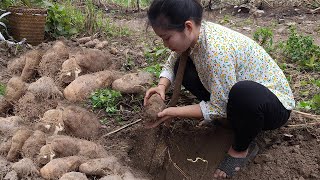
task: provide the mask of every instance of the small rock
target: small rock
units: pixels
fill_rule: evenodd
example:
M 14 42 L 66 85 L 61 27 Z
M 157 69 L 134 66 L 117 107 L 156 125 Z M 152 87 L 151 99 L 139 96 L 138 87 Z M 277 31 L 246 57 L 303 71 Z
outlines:
M 284 25 L 290 26 L 294 26 L 298 23 L 294 22 L 289 22 Z
M 300 179 L 298 180 L 305 180 L 302 176 L 298 178 Z
M 278 23 L 281 24 L 285 23 L 285 19 L 280 19 L 282 18 L 278 19 Z
M 110 53 L 115 55 L 118 54 L 118 50 L 114 47 L 112 47 L 110 51 Z
M 243 27 L 243 30 L 249 31 L 253 30 L 249 27 Z
M 109 176 L 105 176 L 98 180 L 122 180 L 121 176 L 117 175 L 107 175 Z

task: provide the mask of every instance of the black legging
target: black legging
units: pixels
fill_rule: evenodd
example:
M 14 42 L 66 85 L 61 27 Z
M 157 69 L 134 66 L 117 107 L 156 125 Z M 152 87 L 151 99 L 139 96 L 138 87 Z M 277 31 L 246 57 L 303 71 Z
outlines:
M 274 94 L 269 89 L 262 85 L 253 81 L 240 81 L 234 84 L 229 93 L 229 97 L 227 105 L 227 118 L 229 121 L 234 132 L 234 138 L 233 149 L 239 152 L 246 150 L 251 142 L 262 130 L 272 130 L 280 127 L 286 123 L 290 115 L 291 111 L 286 109 Z M 209 101 L 210 99 L 210 94 L 204 87 L 199 78 L 195 67 L 190 57 L 187 62 L 187 63 L 182 85 L 200 100 Z M 177 61 L 174 68 L 174 72 L 177 72 L 179 62 Z

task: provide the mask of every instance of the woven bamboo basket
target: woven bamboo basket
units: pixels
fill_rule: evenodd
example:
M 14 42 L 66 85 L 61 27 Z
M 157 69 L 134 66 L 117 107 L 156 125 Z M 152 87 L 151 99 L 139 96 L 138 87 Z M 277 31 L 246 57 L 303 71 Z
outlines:
M 13 38 L 19 41 L 23 39 L 24 38 L 26 38 L 27 43 L 31 44 L 32 45 L 37 45 L 41 43 L 44 39 L 45 25 L 47 13 L 46 9 L 37 8 L 15 7 L 11 7 L 7 10 L 12 13 L 8 16 L 9 26 L 9 31 Z

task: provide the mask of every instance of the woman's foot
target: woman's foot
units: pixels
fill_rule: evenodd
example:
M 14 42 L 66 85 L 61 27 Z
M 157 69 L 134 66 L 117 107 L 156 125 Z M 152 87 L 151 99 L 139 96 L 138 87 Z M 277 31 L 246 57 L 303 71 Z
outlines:
M 232 145 L 228 151 L 228 155 L 232 157 L 232 158 L 243 159 L 243 160 L 247 157 L 248 153 L 248 149 L 244 151 L 240 152 L 235 151 L 232 147 Z M 222 179 L 227 178 L 227 173 L 220 169 L 216 169 L 215 173 L 214 174 L 214 178 L 217 178 Z M 240 170 L 240 166 L 236 166 L 234 170 L 235 172 Z

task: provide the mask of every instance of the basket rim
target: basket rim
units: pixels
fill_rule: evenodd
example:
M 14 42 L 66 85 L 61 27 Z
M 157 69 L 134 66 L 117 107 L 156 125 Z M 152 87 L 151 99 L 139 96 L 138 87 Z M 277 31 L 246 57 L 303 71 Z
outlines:
M 43 8 L 33 7 L 17 6 L 11 6 L 7 8 L 8 11 L 12 13 L 16 13 L 31 14 L 47 14 L 47 9 Z

